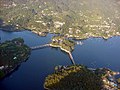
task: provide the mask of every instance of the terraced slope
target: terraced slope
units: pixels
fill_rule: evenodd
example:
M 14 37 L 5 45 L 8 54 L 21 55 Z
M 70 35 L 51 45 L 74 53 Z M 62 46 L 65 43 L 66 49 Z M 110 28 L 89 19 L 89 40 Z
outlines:
M 120 35 L 120 1 L 118 0 L 2 0 L 0 6 L 0 19 L 4 20 L 3 21 L 3 23 L 2 28 L 3 28 L 7 25 L 11 25 L 15 27 L 14 29 L 29 29 L 36 33 L 40 35 L 47 35 L 44 33 L 59 33 L 63 35 L 64 36 L 70 37 L 78 39 L 82 39 L 90 37 L 102 37 L 106 39 L 112 36 L 116 35 Z

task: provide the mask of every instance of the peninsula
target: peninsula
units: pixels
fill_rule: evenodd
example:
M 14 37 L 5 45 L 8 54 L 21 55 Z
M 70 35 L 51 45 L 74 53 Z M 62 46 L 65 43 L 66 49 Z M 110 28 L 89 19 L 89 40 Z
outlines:
M 115 72 L 109 69 L 105 68 L 100 68 L 96 69 L 88 68 L 82 65 L 63 66 L 59 66 L 61 65 L 55 67 L 55 72 L 52 74 L 47 76 L 45 80 L 44 87 L 47 90 L 120 90 L 120 74 L 119 72 Z
M 26 45 L 24 44 L 24 40 L 21 38 L 15 38 L 15 39 L 8 41 L 6 41 L 0 44 L 0 79 L 4 77 L 8 74 L 10 73 L 23 62 L 29 57 L 31 49 Z

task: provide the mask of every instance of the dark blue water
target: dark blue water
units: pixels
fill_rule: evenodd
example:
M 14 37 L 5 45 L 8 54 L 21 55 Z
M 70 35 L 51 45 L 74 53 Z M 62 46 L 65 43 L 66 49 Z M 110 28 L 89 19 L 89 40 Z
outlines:
M 80 46 L 76 46 L 74 51 L 73 52 L 74 57 L 77 64 L 78 63 L 83 64 L 88 66 L 94 68 L 106 67 L 116 71 L 120 71 L 120 37 L 118 36 L 116 37 L 114 37 L 107 40 L 105 40 L 101 38 L 90 38 L 86 40 L 82 41 L 84 42 L 84 45 Z
M 0 90 L 43 90 L 43 84 L 46 76 L 54 71 L 54 67 L 57 65 L 71 65 L 71 62 L 67 54 L 62 52 L 60 51 L 62 50 L 51 48 L 43 48 L 45 49 L 41 49 L 33 51 L 32 52 L 29 59 L 25 62 L 23 62 L 19 68 L 9 76 L 4 79 L 5 80 L 0 81 Z M 95 68 L 102 67 L 107 67 L 113 70 L 118 71 L 120 70 L 120 37 L 114 37 L 107 40 L 107 41 L 101 38 L 92 38 L 82 41 L 85 43 L 81 46 L 82 45 L 76 45 L 75 49 L 73 52 L 73 56 L 75 60 L 76 63 L 81 64 L 88 65 L 86 66 Z M 1 41 L 3 42 L 3 41 L 12 39 L 16 37 L 20 37 L 24 38 L 25 42 L 28 46 L 33 46 L 43 44 L 50 42 L 52 35 L 50 34 L 46 37 L 40 37 L 28 31 L 20 32 L 15 32 L 9 33 L 11 32 L 6 32 L 0 31 L 0 35 L 2 39 Z

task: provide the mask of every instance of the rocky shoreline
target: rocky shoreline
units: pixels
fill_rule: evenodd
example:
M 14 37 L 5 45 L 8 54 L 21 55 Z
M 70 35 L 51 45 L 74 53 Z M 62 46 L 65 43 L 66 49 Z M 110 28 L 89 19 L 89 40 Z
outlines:
M 106 40 L 108 40 L 108 39 L 113 37 L 116 36 L 120 36 L 120 33 L 117 34 L 117 33 L 114 35 L 112 35 L 108 37 L 103 36 L 99 36 L 98 34 L 98 36 L 92 35 L 84 37 L 79 37 L 75 36 L 73 37 L 67 36 L 67 38 L 73 38 L 73 40 L 84 40 L 90 38 L 102 38 Z M 46 32 L 43 32 L 31 31 L 33 30 L 30 31 L 40 36 L 44 36 L 42 37 L 48 36 L 46 35 L 50 32 L 44 33 Z M 52 34 L 57 34 L 55 33 L 49 33 Z M 58 34 L 60 34 L 59 32 Z
M 67 53 L 70 53 L 70 51 L 68 51 L 60 46 L 61 45 L 56 45 L 50 44 L 51 47 L 60 48 L 60 50 L 61 50 Z

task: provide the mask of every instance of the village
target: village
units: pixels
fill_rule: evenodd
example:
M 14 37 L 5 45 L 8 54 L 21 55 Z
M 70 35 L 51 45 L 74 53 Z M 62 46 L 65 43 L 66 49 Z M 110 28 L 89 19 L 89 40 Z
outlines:
M 66 7 L 55 6 L 54 3 L 53 3 L 42 1 L 35 0 L 34 2 L 32 1 L 30 1 L 24 4 L 13 2 L 12 2 L 8 4 L 5 3 L 1 9 L 2 10 L 4 10 L 4 13 L 1 14 L 1 19 L 3 19 L 3 26 L 7 25 L 11 25 L 14 26 L 15 31 L 18 30 L 29 30 L 39 35 L 40 36 L 46 36 L 48 33 L 59 34 L 72 38 L 81 40 L 82 39 L 86 39 L 90 37 L 101 37 L 105 39 L 107 39 L 113 36 L 119 36 L 120 34 L 120 30 L 119 32 L 120 26 L 118 25 L 119 21 L 116 19 L 119 19 L 118 13 L 119 15 L 119 10 L 117 10 L 115 11 L 115 15 L 114 17 L 110 15 L 111 16 L 107 17 L 99 11 L 95 10 L 90 10 L 92 11 L 87 10 L 85 11 L 79 10 L 77 7 L 75 11 L 71 10 L 71 7 L 68 7 L 68 11 L 65 11 L 64 8 Z M 13 10 L 13 6 L 15 8 L 14 12 L 9 12 L 11 13 L 6 15 L 6 13 L 5 12 Z M 83 1 L 81 5 L 81 7 L 85 7 L 83 5 L 87 2 Z M 34 6 L 31 4 L 34 3 Z M 98 7 L 97 9 L 99 9 Z

